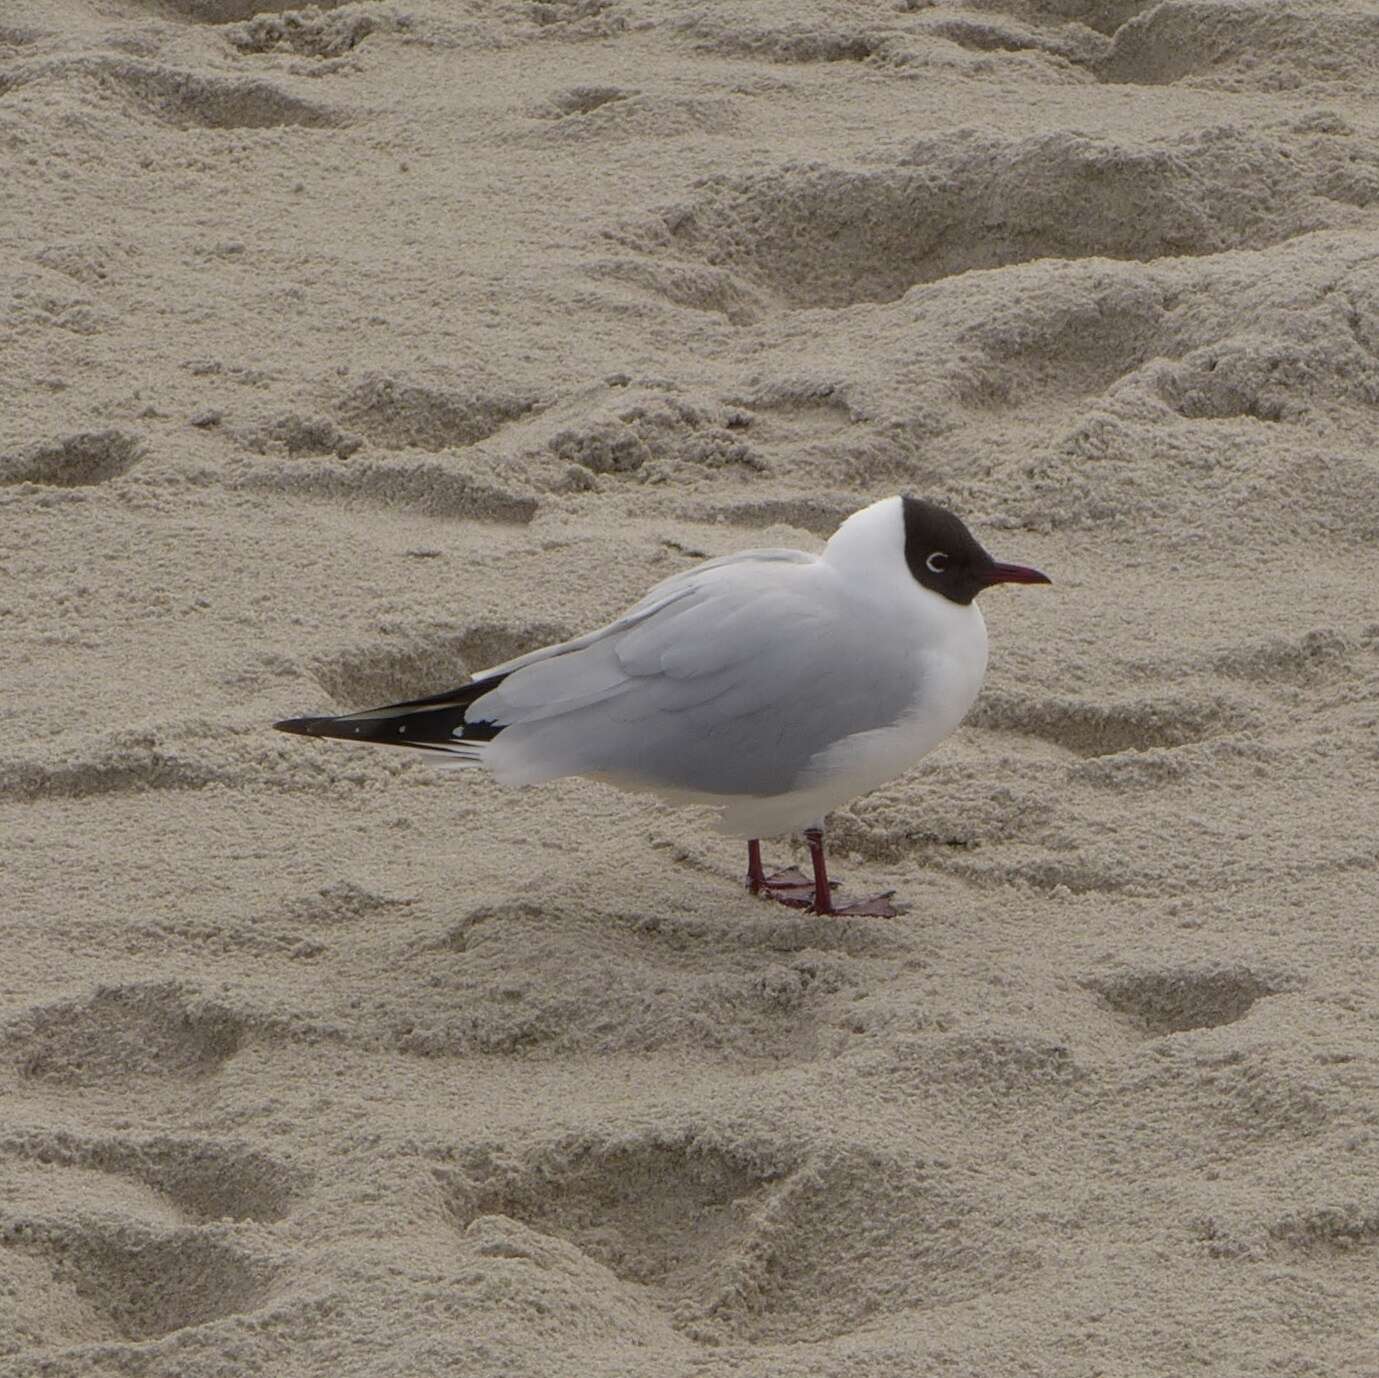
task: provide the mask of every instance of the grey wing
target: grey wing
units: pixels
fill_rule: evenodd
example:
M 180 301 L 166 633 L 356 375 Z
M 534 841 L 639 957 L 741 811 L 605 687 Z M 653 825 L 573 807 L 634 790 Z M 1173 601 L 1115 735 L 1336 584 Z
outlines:
M 850 735 L 894 723 L 912 701 L 913 672 L 900 652 L 886 652 L 893 639 L 848 608 L 828 566 L 800 552 L 762 551 L 710 562 L 665 581 L 622 618 L 597 632 L 497 668 L 508 676 L 466 715 L 502 727 L 485 751 L 485 764 L 510 783 L 533 783 L 572 774 L 594 774 L 671 791 L 717 794 L 775 794 L 791 788 L 813 756 Z
M 615 636 L 643 622 L 665 609 L 701 591 L 707 578 L 718 578 L 711 572 L 741 565 L 811 565 L 817 563 L 817 557 L 796 549 L 780 548 L 757 548 L 709 560 L 658 582 L 634 605 L 614 621 L 581 636 L 533 651 L 474 674 L 476 680 L 509 673 L 540 661 L 568 655 Z

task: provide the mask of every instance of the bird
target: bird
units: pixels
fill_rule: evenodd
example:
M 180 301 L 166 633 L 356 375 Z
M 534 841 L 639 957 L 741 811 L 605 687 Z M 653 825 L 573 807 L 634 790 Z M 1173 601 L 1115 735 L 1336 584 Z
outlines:
M 908 495 L 886 497 L 846 517 L 818 555 L 795 549 L 755 548 L 708 560 L 660 581 L 626 612 L 600 628 L 477 672 L 458 687 L 426 697 L 336 716 L 297 717 L 272 724 L 287 733 L 410 748 L 445 766 L 485 769 L 504 785 L 532 785 L 578 775 L 680 804 L 710 806 L 719 832 L 748 841 L 747 889 L 753 894 L 820 915 L 891 917 L 906 911 L 887 894 L 846 902 L 828 877 L 823 824 L 829 811 L 903 774 L 956 729 L 976 700 L 988 662 L 987 631 L 975 597 L 995 584 L 1051 584 L 1038 568 L 995 561 L 956 514 L 934 502 Z M 761 859 L 760 839 L 801 833 L 810 853 L 811 878 L 794 868 L 768 874 Z

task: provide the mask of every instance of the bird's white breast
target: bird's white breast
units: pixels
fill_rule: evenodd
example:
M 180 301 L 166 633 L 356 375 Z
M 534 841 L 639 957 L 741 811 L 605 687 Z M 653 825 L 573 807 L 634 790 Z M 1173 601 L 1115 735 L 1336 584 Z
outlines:
M 904 560 L 903 522 L 899 499 L 887 499 L 854 515 L 838 531 L 822 557 L 837 575 L 838 615 L 873 627 L 885 643 L 880 660 L 891 674 L 904 674 L 912 688 L 910 706 L 892 724 L 842 737 L 809 759 L 794 788 L 786 794 L 727 803 L 721 820 L 724 832 L 752 836 L 797 831 L 823 818 L 828 811 L 903 774 L 957 728 L 977 698 L 987 665 L 987 636 L 984 618 L 975 603 L 956 604 L 916 582 Z
M 827 786 L 837 797 L 830 807 L 875 788 L 908 770 L 957 728 L 977 698 L 987 665 L 987 637 L 984 619 L 977 604 L 957 605 L 911 581 L 911 587 L 896 597 L 893 644 L 904 650 L 904 660 L 913 676 L 914 696 L 910 710 L 892 725 L 846 737 L 819 754 L 808 765 L 801 786 Z

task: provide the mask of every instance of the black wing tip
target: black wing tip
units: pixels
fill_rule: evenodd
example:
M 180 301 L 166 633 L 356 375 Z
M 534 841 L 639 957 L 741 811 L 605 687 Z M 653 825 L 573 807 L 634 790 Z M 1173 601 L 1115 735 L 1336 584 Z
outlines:
M 469 681 L 452 690 L 422 698 L 338 716 L 316 716 L 285 719 L 271 724 L 277 730 L 292 734 L 444 751 L 453 749 L 455 741 L 490 742 L 503 728 L 487 719 L 471 724 L 464 720 L 469 705 L 507 678 L 502 674 Z
M 321 726 L 331 721 L 328 717 L 303 717 L 278 721 L 272 724 L 273 728 L 283 732 L 304 735 L 321 735 L 320 730 Z

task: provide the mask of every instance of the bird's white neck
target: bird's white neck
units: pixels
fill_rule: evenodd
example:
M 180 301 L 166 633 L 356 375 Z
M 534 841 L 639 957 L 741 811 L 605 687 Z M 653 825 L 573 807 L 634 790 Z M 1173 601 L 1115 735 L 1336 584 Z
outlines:
M 899 497 L 890 497 L 878 501 L 848 517 L 829 540 L 822 554 L 823 560 L 848 576 L 872 580 L 893 581 L 901 571 L 908 575 L 904 560 L 905 535 L 902 501 Z
M 904 513 L 899 496 L 880 500 L 850 516 L 828 542 L 821 559 L 846 581 L 850 597 L 885 619 L 893 638 L 916 656 L 924 678 L 944 687 L 937 697 L 952 708 L 952 720 L 945 723 L 943 736 L 956 725 L 976 696 L 987 662 L 987 637 L 984 619 L 976 603 L 956 603 L 917 582 L 906 563 Z

